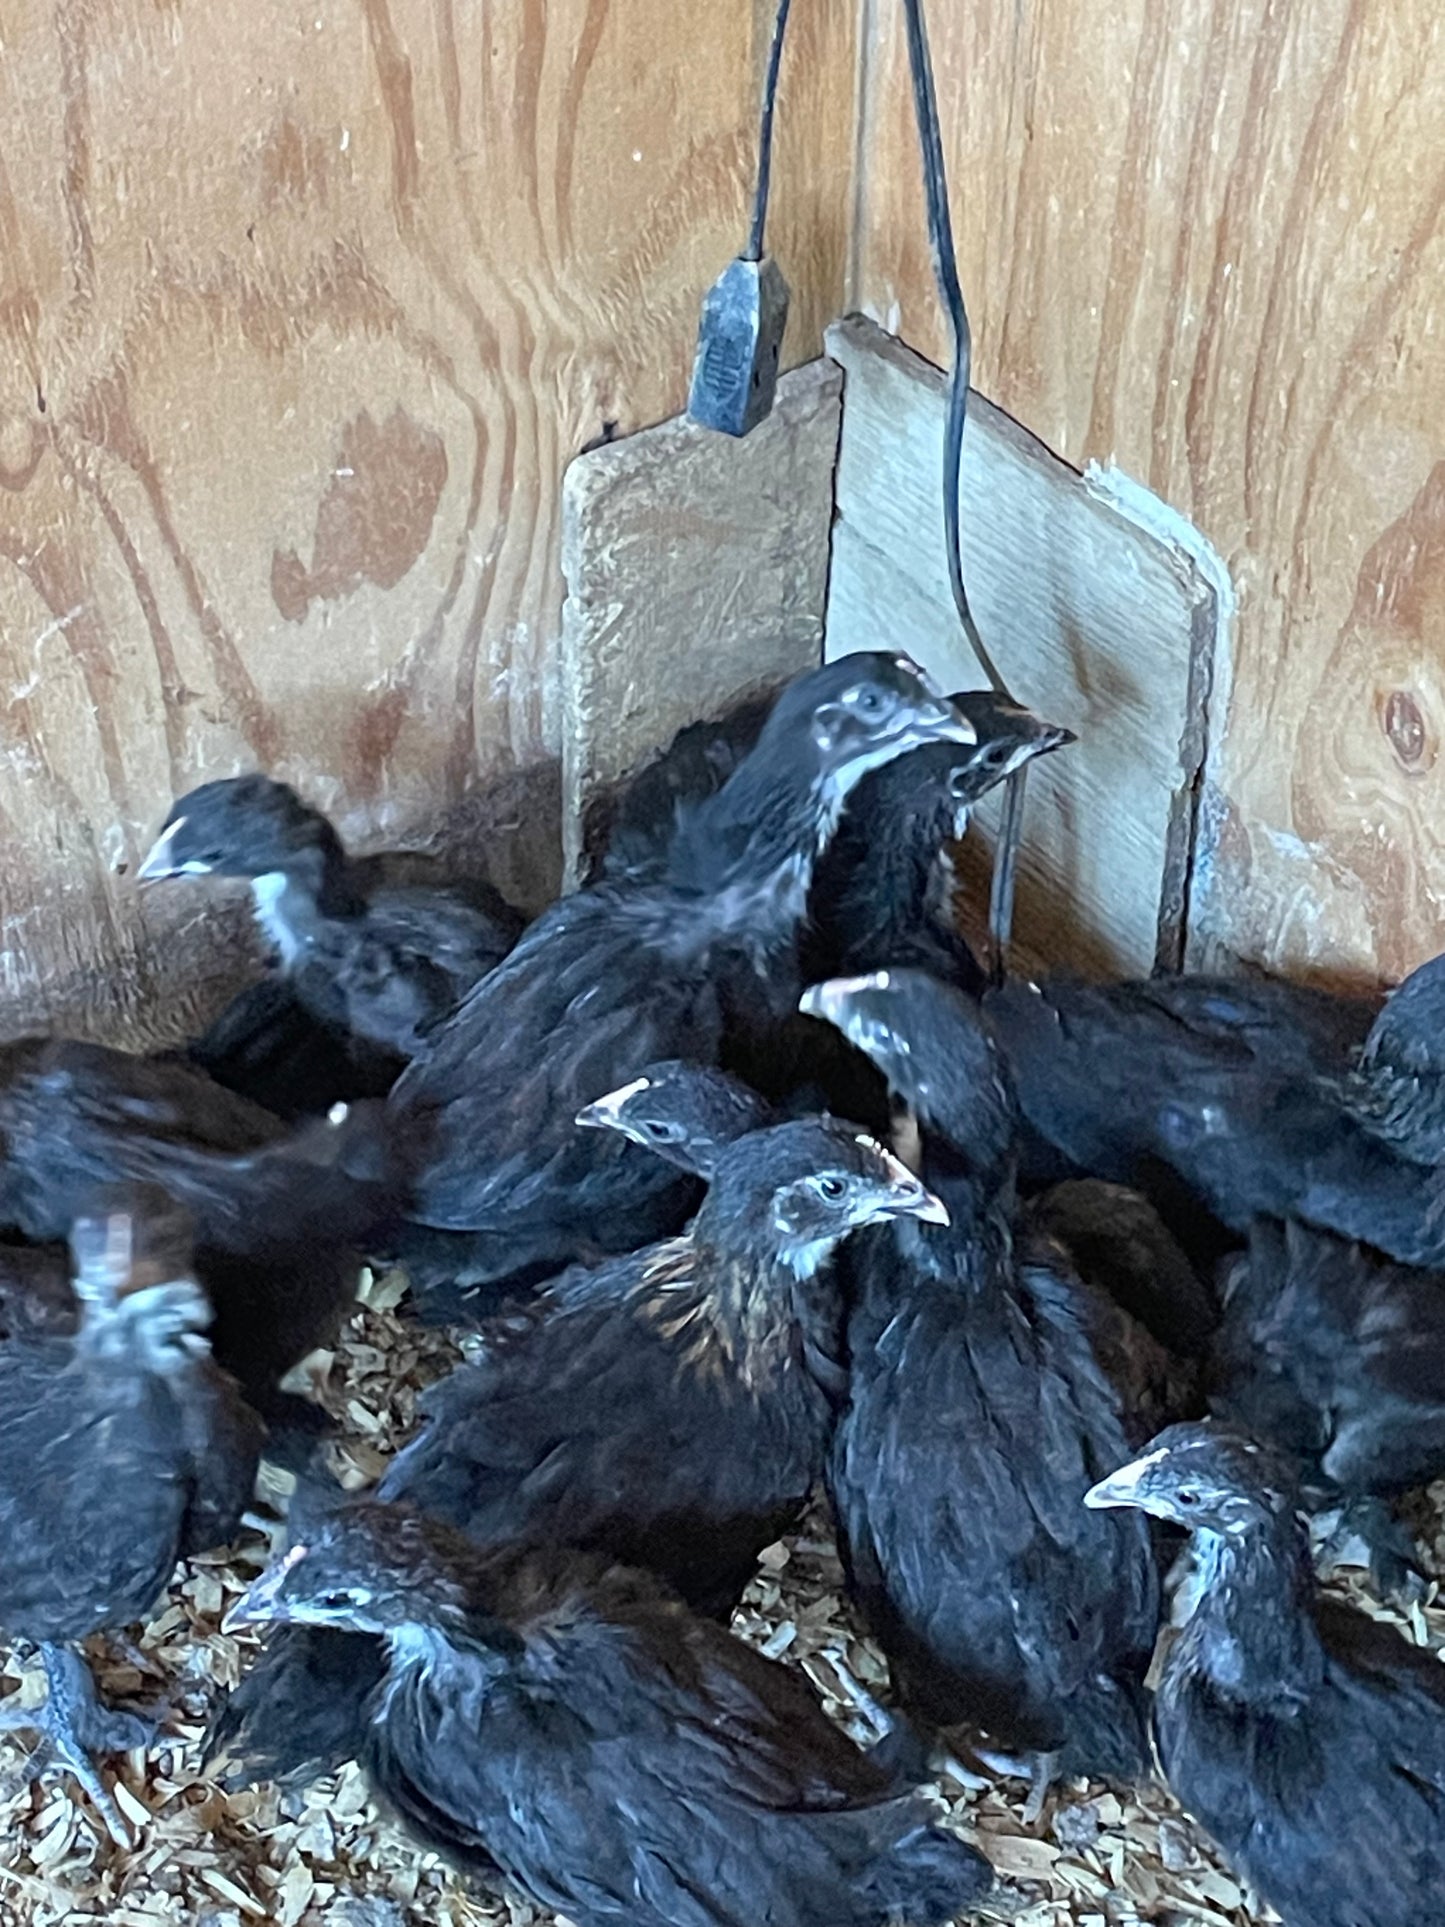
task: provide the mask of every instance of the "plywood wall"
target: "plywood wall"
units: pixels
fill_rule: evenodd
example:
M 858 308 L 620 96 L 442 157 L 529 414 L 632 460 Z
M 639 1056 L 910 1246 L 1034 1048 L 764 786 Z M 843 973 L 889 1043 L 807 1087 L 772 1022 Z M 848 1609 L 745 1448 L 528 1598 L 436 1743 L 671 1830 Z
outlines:
M 963 268 L 976 327 L 976 384 L 1074 464 L 1113 460 L 1192 518 L 1226 559 L 1240 594 L 1230 658 L 1213 710 L 1210 777 L 1191 915 L 1196 937 L 1283 967 L 1394 977 L 1445 942 L 1445 22 L 1430 0 L 1033 0 L 1019 8 L 932 3 L 929 9 Z M 905 55 L 893 0 L 865 0 L 865 80 L 853 298 L 876 318 L 941 356 L 919 199 Z
M 742 239 L 757 90 L 772 6 L 696 9 L 658 0 L 249 0 L 0 0 L 0 992 L 7 1023 L 176 1015 L 222 946 L 194 896 L 136 895 L 128 871 L 173 794 L 208 776 L 260 765 L 302 784 L 362 844 L 416 837 L 450 812 L 483 830 L 494 818 L 521 832 L 502 880 L 536 898 L 554 884 L 558 484 L 567 459 L 611 422 L 623 433 L 683 405 L 700 294 Z M 786 73 L 773 232 L 796 290 L 789 360 L 812 354 L 842 295 L 855 68 L 851 2 L 799 8 Z
M 206 776 L 262 764 L 304 785 L 359 843 L 414 840 L 439 823 L 492 840 L 505 883 L 535 898 L 555 880 L 559 481 L 567 459 L 611 422 L 623 433 L 682 405 L 699 294 L 739 242 L 771 0 L 704 10 L 672 0 L 287 0 L 0 0 L 0 995 L 7 1023 L 174 1016 L 225 945 L 193 897 L 136 897 L 128 871 L 171 794 Z M 1200 524 L 1233 570 L 1241 601 L 1214 726 L 1195 931 L 1267 961 L 1393 975 L 1439 944 L 1445 810 L 1445 325 L 1445 32 L 1427 1 L 1046 0 L 1005 8 L 930 6 L 981 388 L 1070 461 L 1115 460 Z M 939 354 L 894 0 L 822 0 L 796 9 L 785 70 L 773 238 L 796 292 L 789 360 L 816 352 L 822 323 L 852 301 Z

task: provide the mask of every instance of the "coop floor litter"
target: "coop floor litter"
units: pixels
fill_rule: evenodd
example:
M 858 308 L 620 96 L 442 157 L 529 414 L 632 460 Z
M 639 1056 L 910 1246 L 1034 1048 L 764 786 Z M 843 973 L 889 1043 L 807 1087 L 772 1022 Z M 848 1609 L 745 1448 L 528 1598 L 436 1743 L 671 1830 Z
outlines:
M 128 1852 L 115 1848 L 83 1796 L 64 1778 L 17 1790 L 24 1735 L 0 1743 L 0 1823 L 6 1834 L 0 1877 L 0 1927 L 156 1927 L 244 1927 L 263 1920 L 284 1927 L 540 1927 L 554 1919 L 517 1899 L 474 1891 L 377 1813 L 354 1767 L 297 1793 L 267 1786 L 226 1795 L 201 1776 L 198 1745 L 211 1708 L 244 1669 L 253 1641 L 219 1631 L 225 1608 L 265 1561 L 268 1542 L 258 1531 L 228 1551 L 186 1564 L 132 1653 L 119 1642 L 96 1640 L 90 1648 L 106 1696 L 164 1703 L 169 1709 L 154 1751 L 105 1764 L 137 1844 Z M 1126 1927 L 1136 1922 L 1233 1927 L 1276 1918 L 1251 1898 L 1159 1788 L 1125 1796 L 1084 1782 L 1055 1788 L 1037 1825 L 1022 1823 L 1029 1788 L 1018 1779 L 967 1787 L 945 1773 L 931 1790 L 947 1820 L 986 1854 L 1001 1877 L 993 1913 L 1022 1927 Z M 887 1669 L 876 1649 L 853 1633 L 841 1598 L 838 1562 L 821 1515 L 796 1537 L 768 1550 L 734 1627 L 769 1653 L 803 1667 L 830 1711 L 866 1743 L 873 1735 L 851 1685 L 886 1701 Z M 337 1467 L 350 1486 L 370 1484 L 410 1424 L 418 1391 L 450 1366 L 457 1353 L 446 1337 L 397 1321 L 401 1279 L 370 1280 L 335 1352 L 311 1361 L 314 1389 L 345 1430 Z M 1398 1623 L 1415 1641 L 1445 1653 L 1445 1600 L 1399 1614 L 1377 1605 L 1352 1574 L 1346 1583 L 1361 1605 Z M 1431 1572 L 1445 1575 L 1445 1483 L 1413 1514 Z M 39 1697 L 39 1683 L 10 1660 L 0 1686 Z

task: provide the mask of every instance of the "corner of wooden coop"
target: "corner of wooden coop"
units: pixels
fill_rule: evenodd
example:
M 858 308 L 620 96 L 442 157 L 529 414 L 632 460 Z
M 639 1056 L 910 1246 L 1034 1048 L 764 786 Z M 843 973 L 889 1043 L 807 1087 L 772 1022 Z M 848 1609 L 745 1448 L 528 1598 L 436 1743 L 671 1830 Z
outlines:
M 677 418 L 575 458 L 564 477 L 562 566 L 567 588 L 560 653 L 564 874 L 582 875 L 616 786 L 687 723 L 710 716 L 826 657 L 881 647 L 906 649 L 949 689 L 982 682 L 953 608 L 946 574 L 940 484 L 946 384 L 938 369 L 868 320 L 853 316 L 828 330 L 827 354 L 784 377 L 770 419 L 739 441 Z M 1117 471 L 1072 469 L 1012 418 L 975 394 L 965 437 L 961 500 L 967 577 L 980 626 L 1016 695 L 1081 739 L 1032 777 L 1016 919 L 1017 963 L 1140 973 L 1184 960 L 1213 707 L 1220 700 L 1232 599 L 1223 564 L 1178 513 Z M 985 808 L 960 857 L 966 917 L 982 907 L 997 807 Z

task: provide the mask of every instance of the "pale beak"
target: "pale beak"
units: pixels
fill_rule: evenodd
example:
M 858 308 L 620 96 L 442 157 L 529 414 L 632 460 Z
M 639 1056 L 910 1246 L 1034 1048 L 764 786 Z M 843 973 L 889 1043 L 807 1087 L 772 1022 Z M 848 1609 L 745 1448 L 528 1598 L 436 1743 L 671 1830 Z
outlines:
M 850 1000 L 863 992 L 889 989 L 890 975 L 886 969 L 871 974 L 848 978 L 837 978 L 809 986 L 803 993 L 799 1005 L 800 1012 L 821 1019 L 840 1029 L 845 1028 Z
M 137 881 L 148 882 L 167 879 L 182 873 L 181 867 L 175 863 L 173 854 L 175 838 L 186 822 L 186 817 L 178 818 L 165 829 L 153 845 L 137 871 Z
M 286 1578 L 297 1563 L 306 1556 L 306 1545 L 295 1545 L 281 1558 L 263 1572 L 225 1614 L 221 1627 L 222 1632 L 229 1633 L 240 1627 L 282 1621 L 290 1616 L 281 1596 Z
M 579 1126 L 591 1128 L 607 1128 L 626 1131 L 626 1127 L 621 1121 L 622 1111 L 631 1098 L 650 1087 L 650 1080 L 644 1077 L 632 1081 L 586 1106 L 576 1114 L 575 1123 Z
M 888 1171 L 891 1186 L 881 1207 L 891 1216 L 908 1216 L 923 1222 L 945 1226 L 950 1223 L 949 1213 L 943 1202 L 923 1185 L 902 1161 L 889 1152 L 878 1147 Z
M 908 733 L 919 743 L 949 742 L 964 746 L 974 746 L 978 740 L 977 732 L 971 720 L 953 707 L 946 698 L 920 703 L 914 707 Z
M 1162 1451 L 1144 1455 L 1093 1486 L 1084 1496 L 1084 1504 L 1092 1509 L 1129 1508 L 1149 1509 L 1140 1495 L 1141 1484 L 1149 1469 L 1163 1457 Z

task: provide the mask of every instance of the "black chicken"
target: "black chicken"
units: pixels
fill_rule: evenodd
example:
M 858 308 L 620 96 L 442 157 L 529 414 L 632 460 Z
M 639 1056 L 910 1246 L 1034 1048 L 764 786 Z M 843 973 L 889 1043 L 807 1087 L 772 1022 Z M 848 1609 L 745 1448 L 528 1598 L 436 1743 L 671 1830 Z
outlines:
M 866 778 L 850 803 L 839 834 L 849 847 L 825 858 L 819 873 L 827 872 L 825 899 L 847 893 L 879 850 L 897 839 L 903 862 L 898 901 L 909 936 L 931 923 L 944 898 L 933 862 L 943 842 L 964 835 L 969 805 L 1032 755 L 1073 740 L 1072 732 L 1055 730 L 991 690 L 958 691 L 949 699 L 974 725 L 980 752 L 968 777 L 954 776 L 955 763 L 941 755 L 908 765 L 918 787 L 896 779 Z M 589 843 L 604 842 L 587 880 L 665 881 L 677 832 L 695 807 L 717 793 L 755 745 L 776 698 L 769 694 L 745 698 L 718 721 L 693 723 L 677 733 L 667 749 L 631 777 L 618 796 L 608 798 L 589 824 Z M 835 917 L 823 906 L 823 975 L 879 967 L 876 943 L 867 943 L 857 957 L 847 954 L 854 927 L 845 916 Z M 879 909 L 865 886 L 854 911 L 887 938 L 901 927 L 894 917 L 877 924 Z M 952 967 L 968 972 L 972 953 L 959 952 L 950 926 L 938 932 Z M 878 841 L 869 841 L 866 825 L 880 809 L 890 818 Z M 907 819 L 914 814 L 928 818 L 929 832 L 915 836 Z M 873 888 L 890 889 L 887 872 L 873 878 Z M 950 780 L 957 785 L 952 799 L 945 792 Z M 886 961 L 925 961 L 900 955 Z
M 483 1552 L 407 1509 L 369 1504 L 338 1514 L 313 1543 L 294 1546 L 231 1612 L 228 1625 L 269 1621 L 366 1633 L 384 1642 L 384 1676 L 366 1705 L 364 1764 L 376 1789 L 423 1843 L 465 1867 L 490 1873 L 498 1867 L 537 1904 L 587 1927 L 933 1927 L 971 1907 L 992 1883 L 986 1863 L 966 1844 L 931 1825 L 926 1807 L 827 1720 L 801 1678 L 685 1608 L 648 1576 L 562 1546 Z
M 964 691 L 950 698 L 974 727 L 973 746 L 936 745 L 872 773 L 858 785 L 815 872 L 803 951 L 803 980 L 808 983 L 896 966 L 919 966 L 977 996 L 984 987 L 984 973 L 954 921 L 955 879 L 949 850 L 965 836 L 971 811 L 983 796 L 1028 761 L 1076 741 L 1070 730 L 1043 723 L 1029 711 L 986 691 Z
M 1431 1161 L 1445 1139 L 1445 1084 L 1430 1067 L 1445 999 L 1445 957 L 1422 966 L 1379 1011 L 1363 1000 L 1328 999 L 1293 985 L 1162 979 L 1148 986 L 1012 985 L 990 996 L 988 1007 L 1019 1080 L 1022 1102 L 1034 1127 L 1082 1169 L 1146 1189 L 1181 1233 L 1205 1211 L 1238 1238 L 1257 1215 L 1298 1218 L 1376 1246 L 1403 1263 L 1445 1268 L 1445 1169 Z M 1363 1039 L 1356 1063 L 1349 1046 Z
M 1028 761 L 1074 741 L 1072 732 L 1043 723 L 1030 712 L 989 692 L 963 692 L 951 699 L 974 725 L 974 745 L 938 744 L 868 774 L 850 798 L 832 842 L 819 861 L 809 896 L 800 970 L 804 984 L 891 967 L 918 966 L 976 996 L 984 986 L 983 972 L 956 923 L 953 851 L 965 833 L 971 809 L 987 792 Z M 876 1069 L 833 1030 L 795 1012 L 755 1074 L 773 1100 L 786 1104 L 793 1094 L 806 1093 L 812 1107 L 855 1119 L 880 1136 L 890 1128 L 887 1090 Z
M 700 1611 L 727 1614 L 752 1576 L 758 1553 L 794 1520 L 823 1466 L 837 1380 L 825 1329 L 821 1358 L 812 1324 L 823 1313 L 812 1285 L 835 1247 L 862 1226 L 900 1217 L 940 1219 L 939 1202 L 896 1160 L 847 1126 L 813 1118 L 786 1123 L 741 1139 L 719 1154 L 705 1199 L 687 1235 L 554 1280 L 522 1313 L 489 1329 L 483 1352 L 423 1395 L 427 1426 L 395 1459 L 380 1487 L 381 1497 L 407 1500 L 461 1527 L 476 1543 L 493 1544 L 541 1534 L 659 1571 Z
M 614 1130 L 681 1169 L 705 1178 L 711 1177 L 720 1151 L 740 1138 L 781 1121 L 766 1100 L 739 1079 L 715 1067 L 672 1060 L 647 1066 L 635 1080 L 584 1108 L 578 1115 L 578 1125 Z
M 129 1840 L 122 1819 L 89 1756 L 91 1749 L 123 1749 L 146 1743 L 150 1730 L 136 1715 L 104 1712 L 76 1643 L 101 1629 L 121 1628 L 148 1615 L 179 1558 L 223 1544 L 232 1537 L 252 1493 L 263 1429 L 231 1380 L 214 1365 L 205 1333 L 210 1309 L 192 1274 L 185 1216 L 146 1186 L 100 1193 L 95 1215 L 78 1218 L 72 1233 L 80 1329 L 71 1337 L 13 1335 L 0 1348 L 0 1627 L 39 1647 L 50 1695 L 39 1710 L 0 1708 L 0 1725 L 37 1728 L 44 1738 L 31 1770 L 43 1771 L 53 1755 L 84 1785 L 117 1841 Z
M 1193 1532 L 1197 1566 L 1193 1614 L 1165 1658 L 1154 1720 L 1162 1772 L 1181 1803 L 1213 1835 L 1225 1855 L 1292 1927 L 1414 1927 L 1434 1917 L 1445 1888 L 1445 1666 L 1387 1625 L 1317 1593 L 1287 1465 L 1254 1441 L 1211 1424 L 1168 1428 L 1140 1457 L 1093 1487 L 1090 1508 L 1133 1507 Z
M 975 742 L 931 744 L 867 774 L 849 797 L 835 835 L 819 859 L 810 888 L 800 956 L 800 979 L 805 983 L 891 966 L 918 965 L 977 995 L 985 984 L 982 971 L 955 921 L 951 847 L 964 836 L 973 804 L 1024 762 L 1075 740 L 1071 732 L 1042 723 L 1033 714 L 987 691 L 964 691 L 950 699 L 973 726 Z M 666 874 L 670 851 L 690 808 L 719 788 L 761 726 L 763 711 L 753 704 L 714 725 L 693 725 L 625 791 L 604 867 L 606 874 L 655 879 Z M 886 1095 L 875 1071 L 836 1034 L 796 1015 L 781 1025 L 764 1060 L 750 1066 L 773 1100 L 787 1107 L 803 1092 L 811 1109 L 827 1108 L 881 1131 L 887 1124 Z
M 431 1028 L 508 952 L 522 929 L 523 919 L 492 887 L 481 882 L 397 885 L 385 881 L 385 860 L 348 858 L 331 823 L 286 785 L 258 773 L 205 783 L 178 800 L 137 874 L 141 881 L 209 875 L 250 879 L 258 919 L 302 1008 L 324 1029 L 345 1038 L 355 1037 L 407 1061 L 417 1053 Z
M 1008 1053 L 1023 1105 L 1038 1128 L 1081 1169 L 1126 1183 L 1136 1151 L 1136 1114 L 1165 1093 L 1225 1073 L 1264 1078 L 1343 1074 L 1363 1044 L 1380 1009 L 1378 1000 L 1340 997 L 1279 979 L 1178 975 L 1104 985 L 1060 975 L 1036 985 L 1016 979 L 987 993 L 990 1023 Z
M 1223 1318 L 1211 1352 L 1211 1409 L 1292 1458 L 1314 1505 L 1345 1507 L 1335 1539 L 1358 1533 L 1368 1545 L 1377 1583 L 1390 1592 L 1410 1587 L 1413 1550 L 1409 1535 L 1393 1518 L 1388 1501 L 1445 1473 L 1445 1276 L 1396 1264 L 1368 1247 L 1298 1223 L 1260 1220 L 1251 1228 L 1248 1252 L 1232 1261 L 1225 1275 Z
M 593 853 L 586 881 L 590 885 L 603 881 L 662 883 L 667 877 L 672 843 L 681 822 L 694 807 L 719 791 L 754 747 L 779 694 L 774 690 L 742 698 L 720 719 L 690 723 L 676 733 L 666 748 L 630 775 L 623 784 L 589 803 L 583 839 Z
M 379 1108 L 364 1106 L 287 1131 L 280 1121 L 181 1062 L 142 1058 L 75 1040 L 36 1038 L 0 1046 L 0 1222 L 35 1240 L 63 1238 L 97 1185 L 132 1181 L 157 1185 L 189 1210 L 195 1224 L 197 1272 L 216 1315 L 212 1338 L 218 1361 L 241 1381 L 251 1403 L 271 1421 L 299 1424 L 305 1413 L 276 1390 L 280 1377 L 306 1353 L 331 1338 L 356 1288 L 360 1248 L 387 1228 L 391 1197 Z
M 416 1150 L 411 1215 L 423 1227 L 480 1234 L 447 1251 L 430 1238 L 416 1241 L 411 1251 L 455 1278 L 484 1285 L 526 1271 L 534 1279 L 575 1257 L 628 1249 L 674 1228 L 691 1197 L 685 1180 L 614 1135 L 577 1130 L 577 1111 L 659 1059 L 679 1057 L 710 1063 L 757 1056 L 797 999 L 797 942 L 815 859 L 831 836 L 849 793 L 867 773 L 930 741 L 974 742 L 973 727 L 897 656 L 851 656 L 801 678 L 779 698 L 756 746 L 720 791 L 683 820 L 671 849 L 669 882 L 651 887 L 604 884 L 564 899 L 539 917 L 511 955 L 435 1034 L 430 1053 L 405 1071 L 388 1100 L 398 1139 Z
M 1015 1114 L 1004 1062 L 972 1002 L 919 972 L 889 972 L 810 990 L 804 1007 L 834 1023 L 879 1066 L 922 1124 L 922 1174 L 947 1208 L 949 1223 L 896 1227 L 855 1247 L 849 1341 L 851 1392 L 834 1441 L 829 1481 L 852 1595 L 888 1653 L 906 1709 L 938 1729 L 966 1725 L 1036 1757 L 1035 1807 L 1055 1771 L 1133 1778 L 1147 1771 L 1143 1681 L 1157 1631 L 1160 1594 L 1154 1552 L 1144 1524 L 1102 1534 L 1081 1497 L 1119 1450 L 1141 1435 L 1143 1401 L 1168 1383 L 1162 1353 L 1108 1300 L 1081 1283 L 1058 1246 L 1016 1240 L 1012 1172 Z

